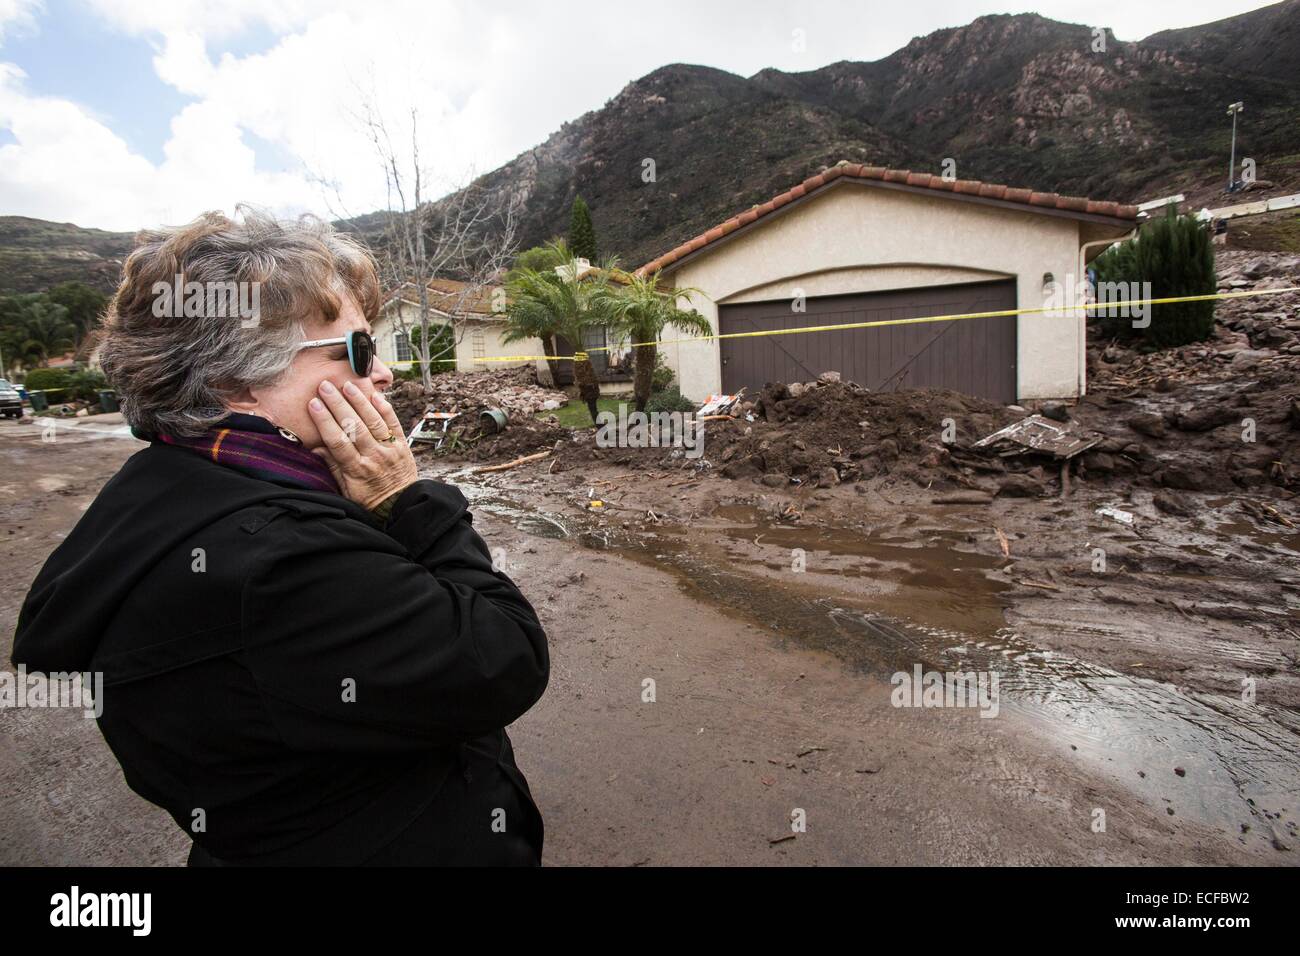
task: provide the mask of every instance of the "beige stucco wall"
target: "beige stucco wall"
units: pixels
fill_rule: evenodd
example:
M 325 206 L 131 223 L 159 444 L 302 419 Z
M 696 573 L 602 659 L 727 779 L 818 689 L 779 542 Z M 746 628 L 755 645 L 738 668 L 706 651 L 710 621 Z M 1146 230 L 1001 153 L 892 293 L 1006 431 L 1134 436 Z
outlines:
M 1080 226 L 1076 220 L 903 192 L 847 184 L 829 190 L 690 261 L 671 274 L 673 286 L 700 288 L 709 298 L 693 297 L 695 306 L 717 328 L 717 305 L 794 297 L 799 289 L 807 296 L 863 292 L 1010 278 L 1016 279 L 1018 308 L 1036 308 L 1045 305 L 1043 278 L 1049 272 L 1062 284 L 1079 271 Z M 1021 315 L 1018 319 L 1018 394 L 1021 399 L 1072 397 L 1081 394 L 1084 370 L 1082 309 L 1046 315 Z M 664 358 L 675 369 L 683 393 L 696 401 L 721 390 L 720 350 L 717 340 L 666 345 Z M 1076 302 L 1073 278 L 1061 302 Z M 1098 230 L 1089 226 L 1085 238 L 1094 238 Z

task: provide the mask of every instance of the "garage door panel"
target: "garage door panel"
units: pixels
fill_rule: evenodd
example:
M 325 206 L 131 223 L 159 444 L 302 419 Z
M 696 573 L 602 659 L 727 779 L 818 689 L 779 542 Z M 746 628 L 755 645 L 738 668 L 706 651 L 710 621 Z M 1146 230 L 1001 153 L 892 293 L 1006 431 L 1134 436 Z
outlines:
M 1016 316 L 1010 316 L 932 324 L 922 323 L 814 333 L 721 340 L 723 390 L 732 393 L 744 387 L 752 393 L 768 382 L 806 381 L 827 370 L 839 371 L 844 378 L 876 390 L 912 387 L 943 387 L 1009 403 L 1016 399 Z M 1016 308 L 1014 280 L 998 282 L 807 299 L 805 313 L 793 313 L 789 300 L 722 306 L 719 314 L 720 332 L 726 333 L 857 323 Z

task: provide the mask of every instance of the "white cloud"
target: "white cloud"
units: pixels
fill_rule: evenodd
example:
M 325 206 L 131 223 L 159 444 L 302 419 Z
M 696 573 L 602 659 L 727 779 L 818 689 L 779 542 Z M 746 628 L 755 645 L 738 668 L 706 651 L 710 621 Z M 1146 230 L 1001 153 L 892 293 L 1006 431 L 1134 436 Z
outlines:
M 214 103 L 189 105 L 174 119 L 164 161 L 158 166 L 130 150 L 127 144 L 98 119 L 67 99 L 32 95 L 26 90 L 24 74 L 11 64 L 0 64 L 0 128 L 10 129 L 17 141 L 0 147 L 0 206 L 8 213 L 129 231 L 153 223 L 186 221 L 205 209 L 230 209 L 238 198 L 246 197 L 285 211 L 310 207 L 317 198 L 312 188 L 297 176 L 256 171 L 253 152 L 243 141 L 238 119 Z
M 0 44 L 4 41 L 6 33 L 13 33 L 23 30 L 35 30 L 38 16 L 42 8 L 41 0 L 0 0 Z
M 787 70 L 813 69 L 839 59 L 876 59 L 921 34 L 990 12 L 991 0 L 913 0 L 902 12 L 852 0 L 835 3 L 669 0 L 648 7 L 640 3 L 560 6 L 516 0 L 484 4 L 439 0 L 374 0 L 365 4 L 332 0 L 86 0 L 111 44 L 114 33 L 147 38 L 158 50 L 152 63 L 160 81 L 196 101 L 172 118 L 161 164 L 136 154 L 85 106 L 28 90 L 21 70 L 0 62 L 0 125 L 18 141 L 0 148 L 0 210 L 120 229 L 191 218 L 200 211 L 249 201 L 284 212 L 327 211 L 325 196 L 304 170 L 338 182 L 348 213 L 368 212 L 385 204 L 383 173 L 357 122 L 361 89 L 380 105 L 393 136 L 406 139 L 409 106 L 417 105 L 421 116 L 421 155 L 443 190 L 507 161 L 585 111 L 599 107 L 626 83 L 668 62 L 702 63 L 747 76 L 768 65 Z M 1112 26 L 1121 38 L 1135 39 L 1153 30 L 1206 21 L 1262 5 L 1258 0 L 1189 0 L 1175 4 L 1134 4 L 1126 0 L 1043 0 L 1034 6 L 1046 17 Z M 29 27 L 38 8 L 32 0 L 0 0 L 0 38 L 7 25 Z M 279 38 L 269 50 L 239 57 L 215 52 L 253 30 Z M 275 158 L 255 153 L 265 142 L 294 168 L 267 171 Z M 806 30 L 807 50 L 801 53 L 790 41 L 794 29 Z

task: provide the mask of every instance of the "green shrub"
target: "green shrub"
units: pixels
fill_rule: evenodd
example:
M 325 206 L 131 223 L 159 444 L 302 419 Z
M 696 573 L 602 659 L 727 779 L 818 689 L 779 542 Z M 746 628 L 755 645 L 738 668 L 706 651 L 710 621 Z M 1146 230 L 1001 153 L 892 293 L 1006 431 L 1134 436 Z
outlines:
M 675 378 L 675 373 L 666 363 L 662 351 L 657 351 L 656 356 L 656 364 L 652 376 L 651 391 L 652 395 L 665 391 L 671 386 Z
M 36 368 L 27 372 L 23 384 L 29 392 L 34 390 L 53 391 L 67 389 L 71 383 L 72 375 L 67 369 Z M 68 396 L 63 396 L 58 400 L 65 400 Z
M 434 359 L 430 366 L 430 375 L 457 371 L 454 329 L 448 324 L 430 323 L 431 343 L 430 356 Z M 408 366 L 395 366 L 394 371 L 400 367 L 416 373 L 408 380 L 422 381 L 418 356 L 414 350 L 419 348 L 422 338 L 423 328 L 418 325 L 413 325 L 408 332 L 413 346 L 412 356 L 414 363 Z
M 1127 299 L 1147 298 L 1142 283 L 1150 283 L 1149 297 L 1158 298 L 1213 294 L 1216 290 L 1214 251 L 1209 231 L 1192 217 L 1175 215 L 1172 209 L 1164 217 L 1144 228 L 1136 238 L 1107 250 L 1094 261 L 1098 282 L 1126 283 L 1128 290 Z M 1213 301 L 1150 305 L 1149 324 L 1144 328 L 1135 328 L 1131 309 L 1097 309 L 1106 336 L 1141 340 L 1157 348 L 1167 348 L 1207 339 L 1213 334 L 1215 306 Z
M 662 412 L 688 412 L 696 410 L 697 404 L 682 396 L 677 387 L 672 387 L 651 396 L 647 403 L 646 408 L 647 413 Z
M 93 403 L 98 401 L 98 391 L 109 388 L 102 372 L 88 369 L 76 372 L 69 376 L 68 391 L 62 396 L 63 400 L 76 399 Z

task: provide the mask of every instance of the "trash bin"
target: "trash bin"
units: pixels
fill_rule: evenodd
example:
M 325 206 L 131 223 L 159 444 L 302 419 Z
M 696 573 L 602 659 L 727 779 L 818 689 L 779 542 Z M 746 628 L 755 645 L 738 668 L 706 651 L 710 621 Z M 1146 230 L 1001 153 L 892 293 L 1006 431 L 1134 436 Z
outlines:
M 99 405 L 102 412 L 106 413 L 119 411 L 119 407 L 114 390 L 97 390 Z
M 33 412 L 42 412 L 48 410 L 48 402 L 44 391 L 40 390 L 33 390 L 28 392 L 28 397 Z

